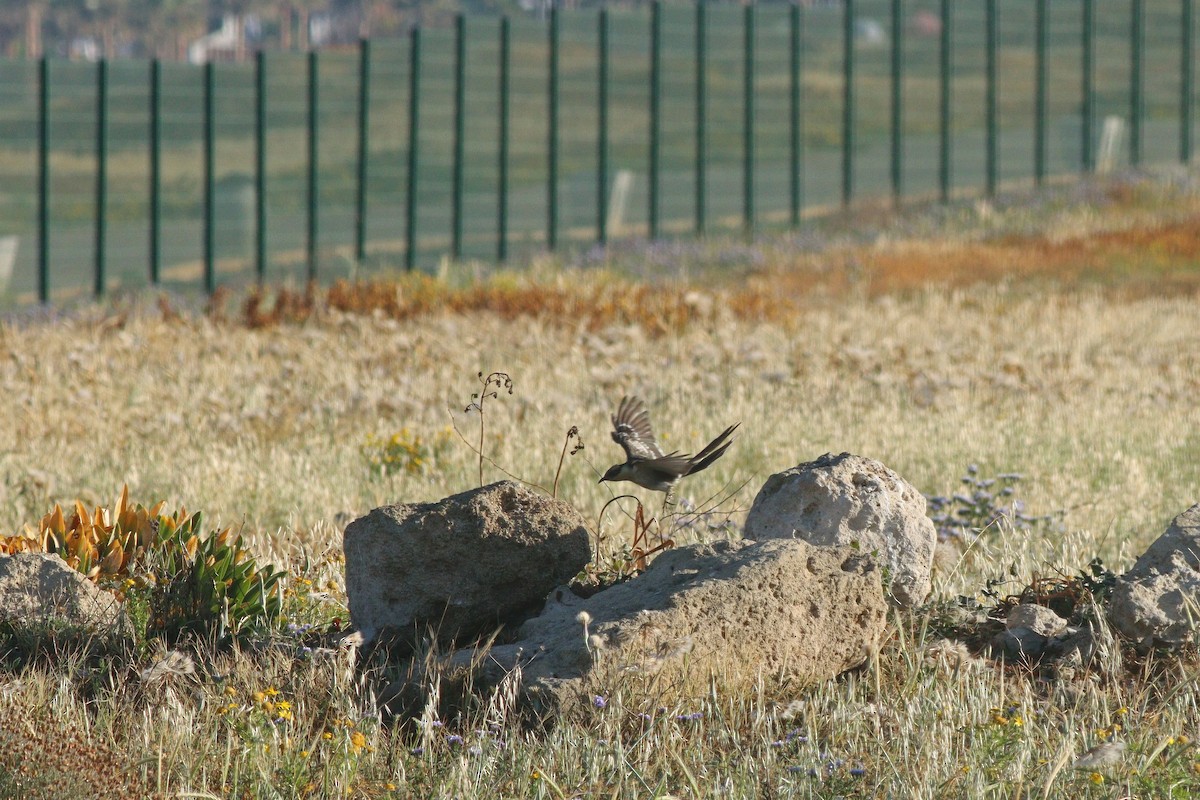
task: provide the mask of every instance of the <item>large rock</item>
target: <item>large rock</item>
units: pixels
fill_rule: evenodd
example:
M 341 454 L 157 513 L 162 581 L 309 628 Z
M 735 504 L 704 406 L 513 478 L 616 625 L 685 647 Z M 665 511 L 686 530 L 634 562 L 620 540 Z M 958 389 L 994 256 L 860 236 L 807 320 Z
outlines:
M 557 590 L 541 614 L 522 625 L 517 643 L 493 647 L 486 661 L 491 682 L 518 675 L 525 698 L 540 716 L 577 713 L 599 697 L 606 697 L 628 680 L 651 680 L 680 692 L 703 691 L 714 671 L 726 686 L 753 681 L 760 675 L 781 676 L 803 684 L 819 682 L 864 663 L 877 647 L 886 623 L 887 606 L 876 561 L 849 548 L 817 548 L 797 539 L 762 542 L 728 541 L 679 547 L 661 554 L 643 574 L 584 599 L 564 588 Z M 464 663 L 477 657 L 468 651 L 459 659 Z
M 380 507 L 349 524 L 345 530 L 346 587 L 352 623 L 370 639 L 383 632 L 407 642 L 433 628 L 442 643 L 491 631 L 500 623 L 537 608 L 552 588 L 573 578 L 590 560 L 590 546 L 584 520 L 570 505 L 535 493 L 515 482 L 504 481 L 431 503 Z
M 931 588 L 931 570 L 936 541 L 935 527 L 926 514 L 925 497 L 901 477 L 878 461 L 846 453 L 836 456 L 829 454 L 769 477 L 757 496 L 745 522 L 744 537 L 759 541 L 780 538 L 799 538 L 816 545 L 857 547 L 861 552 L 876 553 L 888 574 L 892 599 L 903 608 L 923 603 Z
M 115 629 L 124 622 L 121 605 L 113 595 L 99 588 L 76 570 L 68 566 L 58 555 L 39 553 L 22 553 L 0 557 L 0 620 L 21 625 L 46 624 L 81 629 Z
M 1110 599 L 1108 616 L 1116 629 L 1142 646 L 1179 646 L 1193 639 L 1195 630 L 1200 621 L 1200 504 L 1196 504 L 1177 516 L 1167 529 L 1117 581 Z

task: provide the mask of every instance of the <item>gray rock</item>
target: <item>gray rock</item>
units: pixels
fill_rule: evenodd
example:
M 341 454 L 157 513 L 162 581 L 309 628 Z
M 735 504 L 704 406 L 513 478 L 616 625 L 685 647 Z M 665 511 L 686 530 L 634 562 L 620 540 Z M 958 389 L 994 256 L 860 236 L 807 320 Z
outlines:
M 784 675 L 802 685 L 822 681 L 864 663 L 875 650 L 886 625 L 887 607 L 879 568 L 871 557 L 848 548 L 815 547 L 797 539 L 756 542 L 740 541 L 685 546 L 662 553 L 643 574 L 584 599 L 563 588 L 556 591 L 541 614 L 522 625 L 517 643 L 492 648 L 485 677 L 493 683 L 518 674 L 525 698 L 540 715 L 576 713 L 627 680 L 655 680 L 678 691 L 702 690 L 711 674 L 721 675 L 723 681 L 754 680 L 757 675 Z M 463 653 L 461 662 L 474 658 L 475 653 Z
M 1033 631 L 1044 637 L 1053 637 L 1063 632 L 1067 626 L 1067 622 L 1050 609 L 1044 606 L 1030 603 L 1022 603 L 1010 609 L 1005 620 L 1006 628 L 1010 629 L 1019 628 L 1025 628 Z
M 1045 657 L 1055 662 L 1055 668 L 1061 670 L 1065 668 L 1080 669 L 1090 666 L 1099 648 L 1095 633 L 1090 626 L 1071 627 L 1049 641 L 1044 652 Z
M 23 553 L 0 557 L 0 619 L 10 623 L 59 625 L 73 628 L 100 629 L 115 629 L 126 623 L 121 605 L 114 595 L 99 588 L 80 573 L 70 567 L 58 555 L 37 553 Z
M 491 631 L 504 621 L 536 609 L 553 588 L 573 578 L 590 560 L 590 546 L 584 520 L 570 504 L 540 495 L 514 482 L 504 481 L 425 504 L 380 507 L 346 526 L 343 544 L 346 561 L 346 587 L 352 621 L 369 638 L 385 632 L 406 642 L 432 628 L 441 644 Z
M 1200 503 L 1177 516 L 1166 530 L 1143 554 L 1125 574 L 1119 577 L 1111 595 L 1108 612 L 1109 619 L 1117 630 L 1143 647 L 1161 646 L 1176 647 L 1191 641 L 1200 618 Z
M 993 657 L 1014 661 L 1023 660 L 1031 662 L 1041 658 L 1047 644 L 1047 637 L 1027 628 L 1017 627 L 1005 630 L 996 635 L 991 642 Z
M 901 607 L 914 607 L 928 596 L 931 586 L 930 576 L 936 541 L 935 527 L 926 514 L 925 497 L 896 473 L 877 461 L 845 453 L 837 456 L 826 455 L 770 477 L 759 492 L 745 523 L 744 537 L 759 541 L 778 538 L 797 538 L 822 546 L 855 546 L 863 553 L 875 553 L 887 572 L 892 598 Z

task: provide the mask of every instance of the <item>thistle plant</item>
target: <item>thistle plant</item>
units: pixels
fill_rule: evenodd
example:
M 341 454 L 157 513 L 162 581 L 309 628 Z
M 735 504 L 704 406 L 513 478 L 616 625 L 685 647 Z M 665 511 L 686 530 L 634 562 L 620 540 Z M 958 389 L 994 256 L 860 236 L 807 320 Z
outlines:
M 1003 473 L 990 478 L 980 477 L 978 465 L 970 464 L 961 480 L 963 488 L 949 495 L 926 495 L 927 512 L 934 523 L 939 540 L 962 539 L 972 532 L 977 536 L 1003 522 L 1015 530 L 1025 531 L 1036 527 L 1049 526 L 1066 512 L 1061 511 L 1039 516 L 1027 515 L 1025 503 L 1016 497 L 1015 485 L 1023 479 L 1019 473 Z
M 501 372 L 492 372 L 486 376 L 480 371 L 477 376 L 482 385 L 482 391 L 472 394 L 472 402 L 463 410 L 466 412 L 477 411 L 479 415 L 478 473 L 479 485 L 483 486 L 483 467 L 484 457 L 485 415 L 484 409 L 487 398 L 498 399 L 500 390 L 506 391 L 510 396 L 513 392 L 513 381 L 507 373 Z

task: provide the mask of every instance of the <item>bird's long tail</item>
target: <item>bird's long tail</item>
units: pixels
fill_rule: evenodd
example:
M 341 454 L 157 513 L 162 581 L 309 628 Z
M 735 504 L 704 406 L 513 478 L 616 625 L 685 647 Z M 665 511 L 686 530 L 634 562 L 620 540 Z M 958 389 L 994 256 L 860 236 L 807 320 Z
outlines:
M 686 474 L 694 474 L 708 467 L 725 453 L 732 442 L 728 439 L 741 424 L 737 423 L 727 428 L 693 457 L 690 468 Z

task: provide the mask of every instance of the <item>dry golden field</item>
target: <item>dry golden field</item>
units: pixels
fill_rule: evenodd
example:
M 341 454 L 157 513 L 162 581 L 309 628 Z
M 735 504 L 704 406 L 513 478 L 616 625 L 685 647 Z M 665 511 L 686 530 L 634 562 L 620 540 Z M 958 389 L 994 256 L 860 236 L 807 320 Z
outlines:
M 790 252 L 786 242 L 763 243 L 764 262 L 724 278 L 703 270 L 638 281 L 636 255 L 607 269 L 495 278 L 482 289 L 416 280 L 320 294 L 276 320 L 260 305 L 247 322 L 239 296 L 212 313 L 177 313 L 143 297 L 0 326 L 0 533 L 14 533 L 58 502 L 110 503 L 125 483 L 134 499 L 204 510 L 207 523 L 239 527 L 258 556 L 297 571 L 328 606 L 344 602 L 337 556 L 343 524 L 381 503 L 431 500 L 478 485 L 474 443 L 480 415 L 465 411 L 482 371 L 511 375 L 514 391 L 485 403 L 485 451 L 500 468 L 549 488 L 568 427 L 578 426 L 587 449 L 566 459 L 558 492 L 592 521 L 611 494 L 595 480 L 621 453 L 608 437 L 609 416 L 624 393 L 643 395 L 666 448 L 696 449 L 729 423 L 743 423 L 729 455 L 682 487 L 696 503 L 717 495 L 738 524 L 766 476 L 828 452 L 851 451 L 880 460 L 927 494 L 952 494 L 970 464 L 983 476 L 1020 472 L 1016 493 L 1031 515 L 1064 512 L 1054 525 L 988 531 L 959 563 L 946 561 L 934 581 L 934 600 L 975 597 L 992 577 L 1014 593 L 1038 574 L 1075 574 L 1096 557 L 1119 572 L 1180 512 L 1200 499 L 1200 218 L 1191 194 L 1151 203 L 1137 187 L 1092 205 L 1067 204 L 1037 220 L 1022 210 L 962 212 L 974 222 L 920 222 L 958 231 L 933 240 L 928 229 L 886 229 L 875 240 Z M 165 796 L 694 797 L 1042 797 L 1183 796 L 1200 789 L 1200 756 L 1188 741 L 1200 734 L 1194 662 L 1172 658 L 1097 671 L 1069 685 L 1050 685 L 1017 669 L 971 664 L 947 671 L 922 653 L 937 638 L 920 614 L 897 616 L 894 636 L 874 669 L 798 695 L 765 675 L 757 695 L 696 698 L 703 722 L 631 723 L 643 700 L 629 696 L 599 712 L 594 726 L 485 737 L 471 720 L 445 721 L 465 743 L 411 738 L 374 720 L 359 687 L 339 681 L 336 667 L 275 656 L 234 657 L 227 685 L 202 682 L 150 692 L 119 685 L 99 702 L 46 667 L 0 671 L 0 721 L 42 720 L 52 708 L 57 731 L 87 751 L 135 763 L 124 771 Z M 1119 730 L 1127 758 L 1112 769 L 1072 770 L 1064 763 Z M 294 705 L 292 727 L 257 717 L 252 693 L 270 687 Z M 627 530 L 610 514 L 599 533 L 614 550 Z M 484 481 L 505 477 L 497 466 L 484 464 Z M 75 769 L 64 755 L 53 769 Z

